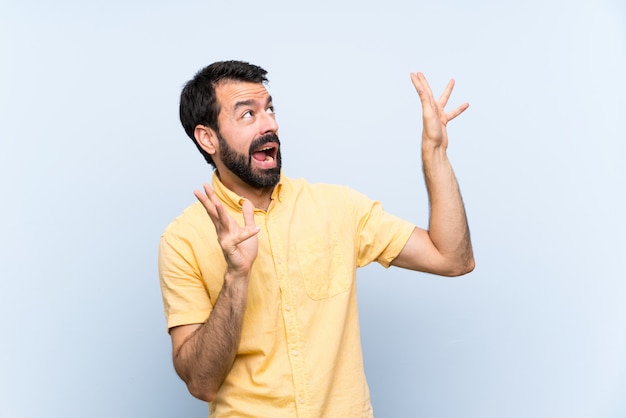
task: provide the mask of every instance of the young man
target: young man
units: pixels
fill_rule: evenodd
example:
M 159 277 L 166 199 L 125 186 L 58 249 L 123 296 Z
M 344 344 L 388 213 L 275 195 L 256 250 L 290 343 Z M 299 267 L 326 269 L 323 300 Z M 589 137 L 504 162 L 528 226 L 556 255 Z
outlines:
M 205 158 L 215 169 L 211 186 L 205 183 L 203 192 L 195 191 L 197 201 L 170 224 L 160 239 L 159 270 L 168 329 L 172 338 L 174 366 L 192 395 L 209 403 L 211 417 L 373 417 L 373 413 L 363 369 L 356 299 L 356 268 L 375 261 L 386 267 L 390 265 L 447 276 L 463 275 L 475 268 L 464 207 L 453 170 L 447 158 L 446 124 L 469 107 L 466 103 L 448 114 L 443 110 L 454 86 L 451 80 L 440 99 L 436 101 L 422 73 L 410 74 L 421 101 L 423 113 L 422 159 L 431 208 L 429 230 L 424 230 L 384 212 L 380 204 L 343 186 L 313 184 L 288 178 L 281 171 L 281 151 L 272 99 L 265 88 L 266 70 L 244 62 L 229 61 L 210 64 L 185 85 L 181 95 L 180 114 L 182 125 Z

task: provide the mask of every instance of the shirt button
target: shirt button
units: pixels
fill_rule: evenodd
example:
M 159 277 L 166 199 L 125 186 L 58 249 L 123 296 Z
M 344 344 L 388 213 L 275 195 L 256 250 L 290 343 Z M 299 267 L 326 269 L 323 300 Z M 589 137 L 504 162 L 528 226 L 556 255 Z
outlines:
M 299 354 L 297 350 L 293 350 L 292 353 L 293 356 L 298 356 L 298 354 Z
M 304 404 L 305 403 L 305 399 L 304 398 L 300 398 L 299 401 L 300 404 Z
M 289 312 L 291 311 L 291 309 L 290 305 L 286 305 L 285 308 L 286 311 Z
M 277 264 L 281 264 L 282 262 L 282 260 L 279 256 L 276 260 Z

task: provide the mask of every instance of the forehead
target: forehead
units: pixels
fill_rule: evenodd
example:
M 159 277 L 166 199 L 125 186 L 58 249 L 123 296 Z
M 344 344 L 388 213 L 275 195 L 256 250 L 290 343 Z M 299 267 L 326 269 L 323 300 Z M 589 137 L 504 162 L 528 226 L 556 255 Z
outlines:
M 253 103 L 257 102 L 260 104 L 265 105 L 270 97 L 264 85 L 260 83 L 255 83 L 226 80 L 219 83 L 215 88 L 217 102 L 222 110 L 231 111 L 233 110 L 242 103 Z

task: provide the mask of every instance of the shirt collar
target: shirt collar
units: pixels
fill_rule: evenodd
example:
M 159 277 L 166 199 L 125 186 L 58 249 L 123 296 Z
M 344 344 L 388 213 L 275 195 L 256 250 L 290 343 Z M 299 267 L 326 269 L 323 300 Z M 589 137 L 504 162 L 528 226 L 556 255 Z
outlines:
M 216 194 L 223 203 L 234 209 L 241 210 L 242 205 L 244 198 L 238 195 L 229 189 L 222 183 L 217 174 L 217 171 L 214 171 L 212 179 L 212 185 Z M 279 183 L 275 186 L 270 199 L 282 202 L 284 199 L 284 180 L 282 170 Z

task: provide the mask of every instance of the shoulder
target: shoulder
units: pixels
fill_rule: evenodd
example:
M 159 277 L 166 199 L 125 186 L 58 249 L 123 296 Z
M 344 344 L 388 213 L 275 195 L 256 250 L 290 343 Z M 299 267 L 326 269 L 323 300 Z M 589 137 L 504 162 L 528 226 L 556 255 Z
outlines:
M 299 215 L 307 217 L 314 216 L 318 218 L 330 219 L 334 222 L 352 222 L 367 215 L 377 203 L 363 194 L 347 186 L 327 183 L 312 183 L 302 178 L 285 182 L 285 191 L 283 203 L 288 207 L 296 208 Z
M 303 194 L 308 194 L 313 197 L 326 200 L 327 199 L 332 199 L 332 201 L 337 201 L 357 199 L 365 199 L 369 200 L 365 195 L 347 186 L 328 183 L 312 183 L 305 179 L 300 178 L 298 179 L 286 179 L 285 183 L 286 189 L 297 195 Z
M 208 227 L 211 223 L 207 213 L 203 206 L 199 202 L 195 202 L 189 206 L 166 227 L 162 235 L 162 238 L 169 237 L 188 237 L 200 235 L 206 235 L 210 230 Z

